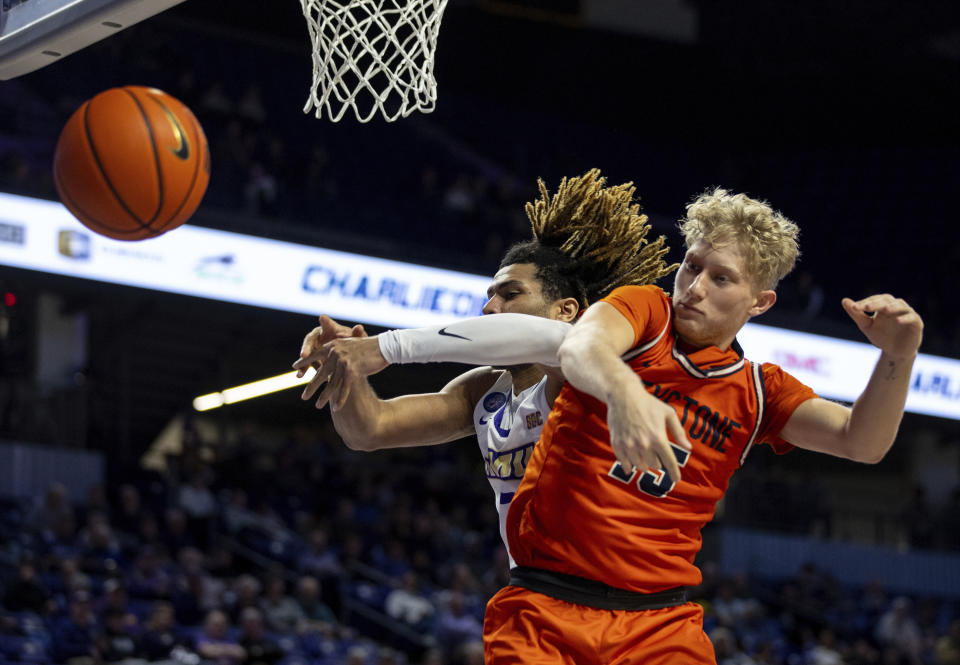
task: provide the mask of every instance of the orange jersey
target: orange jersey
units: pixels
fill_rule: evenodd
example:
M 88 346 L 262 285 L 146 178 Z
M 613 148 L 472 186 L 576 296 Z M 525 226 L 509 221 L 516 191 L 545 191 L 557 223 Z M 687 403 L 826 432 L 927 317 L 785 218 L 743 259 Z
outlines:
M 634 347 L 624 357 L 652 394 L 673 407 L 694 449 L 689 453 L 674 445 L 683 473 L 677 484 L 660 471 L 627 472 L 618 464 L 610 444 L 604 403 L 565 384 L 556 401 L 511 506 L 507 526 L 511 550 L 518 565 L 545 569 L 598 581 L 617 588 L 646 593 L 699 584 L 702 575 L 692 562 L 701 545 L 700 529 L 713 517 L 715 506 L 728 487 L 729 480 L 755 442 L 768 443 L 780 454 L 792 448 L 778 434 L 796 407 L 816 394 L 773 363 L 760 365 L 744 359 L 737 343 L 725 352 L 713 346 L 686 353 L 680 350 L 671 324 L 673 312 L 669 297 L 659 287 L 620 287 L 604 300 L 630 321 L 635 331 Z

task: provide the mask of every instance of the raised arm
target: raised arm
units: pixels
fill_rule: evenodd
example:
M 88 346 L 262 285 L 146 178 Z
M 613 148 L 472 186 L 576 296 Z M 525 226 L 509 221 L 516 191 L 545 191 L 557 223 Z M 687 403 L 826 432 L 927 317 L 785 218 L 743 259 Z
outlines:
M 687 450 L 691 448 L 674 410 L 647 392 L 640 378 L 620 357 L 634 343 L 634 330 L 629 321 L 614 307 L 602 301 L 591 306 L 569 332 L 561 345 L 559 353 L 561 366 L 568 383 L 608 404 L 607 418 L 613 451 L 628 474 L 633 469 L 662 468 L 675 480 L 680 480 L 680 468 L 670 446 L 670 439 Z
M 867 386 L 851 408 L 821 399 L 809 400 L 798 406 L 780 433 L 784 439 L 799 447 L 867 463 L 880 462 L 895 440 L 903 414 L 913 364 L 922 340 L 923 323 L 921 317 L 904 301 L 887 294 L 871 296 L 856 302 L 848 298 L 843 300 L 844 308 L 872 344 L 882 350 Z

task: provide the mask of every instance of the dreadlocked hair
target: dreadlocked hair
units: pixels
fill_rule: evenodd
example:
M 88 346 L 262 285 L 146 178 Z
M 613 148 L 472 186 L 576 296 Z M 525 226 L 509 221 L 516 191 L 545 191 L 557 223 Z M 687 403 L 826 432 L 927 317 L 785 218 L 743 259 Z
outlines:
M 652 284 L 677 268 L 677 264 L 667 264 L 663 259 L 669 250 L 664 235 L 651 242 L 646 239 L 651 228 L 646 215 L 640 213 L 640 204 L 633 201 L 635 187 L 630 183 L 607 187 L 599 169 L 593 169 L 581 176 L 563 179 L 552 200 L 544 182 L 538 179 L 541 198 L 526 205 L 526 213 L 531 222 L 533 239 L 513 246 L 504 257 L 500 267 L 518 263 L 534 263 L 537 267 L 537 276 L 543 285 L 544 295 L 553 300 L 565 297 L 576 297 L 582 308 L 605 296 L 619 286 Z

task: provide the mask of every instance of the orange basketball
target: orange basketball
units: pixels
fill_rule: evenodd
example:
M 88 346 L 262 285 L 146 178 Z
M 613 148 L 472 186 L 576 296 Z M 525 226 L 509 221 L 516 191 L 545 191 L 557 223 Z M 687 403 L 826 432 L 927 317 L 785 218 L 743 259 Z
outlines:
M 84 103 L 68 120 L 58 140 L 54 158 L 54 180 L 62 202 L 84 225 L 96 232 L 117 240 L 138 240 L 157 236 L 182 224 L 195 212 L 207 188 L 210 171 L 209 149 L 204 132 L 192 112 L 178 100 L 157 89 L 138 86 L 125 86 L 104 91 Z

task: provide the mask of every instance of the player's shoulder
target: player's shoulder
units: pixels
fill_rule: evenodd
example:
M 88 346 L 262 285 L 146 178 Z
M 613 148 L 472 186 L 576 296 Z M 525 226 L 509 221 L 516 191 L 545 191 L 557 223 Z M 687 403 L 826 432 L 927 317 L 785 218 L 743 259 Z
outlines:
M 662 288 L 654 284 L 648 285 L 627 285 L 618 287 L 603 299 L 604 301 L 611 300 L 617 300 L 638 301 L 642 300 L 669 301 L 669 297 Z
M 634 328 L 636 335 L 635 344 L 659 333 L 672 318 L 672 307 L 670 297 L 657 285 L 630 285 L 619 287 L 601 301 L 612 307 L 631 323 Z
M 481 400 L 486 393 L 492 389 L 499 380 L 510 375 L 504 370 L 486 366 L 472 369 L 462 374 L 452 381 L 450 385 L 458 384 L 466 394 L 470 402 L 475 404 Z
M 815 392 L 798 379 L 778 365 L 770 362 L 756 363 L 760 365 L 765 392 L 769 395 L 773 392 L 803 393 L 813 396 Z
M 624 286 L 619 286 L 609 293 L 607 299 L 614 296 L 640 298 L 666 298 L 667 295 L 665 291 L 655 284 L 627 284 Z

